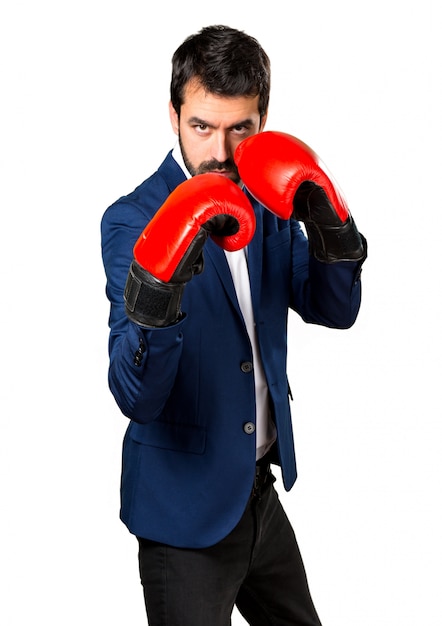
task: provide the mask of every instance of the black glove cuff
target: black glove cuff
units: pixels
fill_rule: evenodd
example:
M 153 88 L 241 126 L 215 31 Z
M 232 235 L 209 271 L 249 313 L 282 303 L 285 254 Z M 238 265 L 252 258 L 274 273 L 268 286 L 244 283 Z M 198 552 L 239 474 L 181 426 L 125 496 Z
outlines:
M 124 292 L 126 313 L 131 320 L 142 327 L 165 327 L 177 322 L 180 317 L 181 311 L 180 307 L 185 283 L 166 283 L 156 278 L 133 260 L 129 270 Z
M 320 261 L 327 263 L 331 263 L 343 261 L 363 261 L 366 257 L 366 248 L 365 239 L 358 231 L 350 214 L 346 221 L 342 224 L 338 226 L 332 225 L 324 225 L 309 221 L 304 222 L 308 236 L 310 253 Z

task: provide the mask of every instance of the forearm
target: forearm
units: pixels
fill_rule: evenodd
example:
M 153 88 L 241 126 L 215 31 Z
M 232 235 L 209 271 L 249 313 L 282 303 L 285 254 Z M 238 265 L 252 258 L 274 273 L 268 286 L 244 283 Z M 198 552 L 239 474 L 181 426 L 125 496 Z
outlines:
M 307 286 L 307 298 L 308 306 L 304 314 L 305 321 L 330 327 L 343 329 L 351 327 L 356 320 L 360 308 L 361 296 L 360 263 L 352 262 L 341 262 L 330 265 L 322 263 L 311 257 L 309 264 L 309 280 Z
M 110 389 L 123 414 L 132 419 L 143 422 L 155 419 L 163 408 L 172 387 L 181 352 L 180 325 L 170 329 L 152 331 L 146 330 L 129 320 L 126 314 L 123 295 L 128 271 L 131 263 L 133 246 L 146 221 L 146 217 L 134 206 L 127 204 L 123 208 L 113 207 L 104 217 L 102 224 L 102 247 L 103 261 L 107 279 L 106 294 L 110 304 L 109 370 L 108 377 Z M 131 226 L 121 223 L 123 213 Z
M 361 300 L 361 272 L 362 262 L 343 261 L 329 264 L 318 261 L 315 257 L 308 253 L 308 242 L 299 227 L 298 223 L 291 220 L 293 261 L 292 266 L 292 287 L 290 305 L 306 322 L 317 324 L 333 328 L 350 328 L 357 318 Z
M 141 423 L 146 423 L 155 419 L 161 414 L 174 383 L 182 351 L 182 328 L 185 319 L 172 327 L 149 330 L 143 329 L 131 322 L 127 321 L 127 330 L 113 345 L 110 357 L 109 378 L 109 386 L 121 411 L 129 418 Z

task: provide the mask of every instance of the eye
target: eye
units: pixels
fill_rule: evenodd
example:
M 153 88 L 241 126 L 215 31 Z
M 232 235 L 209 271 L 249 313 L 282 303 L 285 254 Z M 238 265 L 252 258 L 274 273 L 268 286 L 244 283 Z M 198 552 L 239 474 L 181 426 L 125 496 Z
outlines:
M 247 125 L 242 124 L 240 125 L 235 126 L 231 129 L 233 134 L 241 136 L 244 136 L 250 134 L 250 127 Z
M 196 133 L 200 135 L 207 135 L 210 131 L 210 127 L 206 124 L 202 123 L 198 123 L 193 125 L 193 128 Z

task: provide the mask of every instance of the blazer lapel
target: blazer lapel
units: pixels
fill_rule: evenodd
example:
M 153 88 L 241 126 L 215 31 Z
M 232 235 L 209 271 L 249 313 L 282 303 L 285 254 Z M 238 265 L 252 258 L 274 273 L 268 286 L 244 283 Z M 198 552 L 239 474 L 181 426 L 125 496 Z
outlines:
M 248 266 L 252 299 L 252 304 L 256 322 L 258 313 L 259 315 L 261 296 L 262 274 L 263 252 L 263 222 L 262 217 L 263 207 L 251 199 L 254 208 L 256 217 L 256 228 L 254 236 L 248 246 Z
M 247 257 L 248 255 L 248 267 L 252 298 L 252 304 L 255 317 L 259 309 L 259 305 L 261 294 L 262 254 L 263 242 L 262 207 L 254 201 L 252 201 L 255 210 L 256 218 L 256 228 L 254 236 L 248 246 Z M 238 302 L 234 285 L 224 250 L 217 245 L 214 241 L 209 238 L 204 247 L 204 252 L 205 262 L 211 262 L 213 265 L 221 281 L 228 296 L 232 302 L 236 310 L 241 313 Z
M 204 247 L 204 251 L 203 251 L 205 262 L 212 263 L 218 275 L 229 298 L 236 309 L 240 312 L 239 306 L 234 285 L 224 250 L 219 246 L 209 237 Z

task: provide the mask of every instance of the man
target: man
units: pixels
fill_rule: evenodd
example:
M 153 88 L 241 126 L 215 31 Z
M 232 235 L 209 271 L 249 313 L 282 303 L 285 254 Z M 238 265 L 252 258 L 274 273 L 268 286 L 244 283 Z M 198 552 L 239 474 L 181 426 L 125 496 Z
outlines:
M 170 117 L 179 142 L 153 175 L 107 210 L 102 220 L 102 247 L 110 304 L 109 383 L 119 407 L 130 420 L 123 446 L 121 518 L 139 542 L 139 564 L 149 625 L 227 626 L 235 603 L 250 625 L 319 625 L 295 536 L 274 489 L 271 463 L 280 465 L 286 491 L 295 483 L 296 470 L 286 370 L 287 315 L 290 307 L 307 322 L 345 329 L 355 322 L 360 303 L 360 272 L 367 250 L 339 191 L 308 146 L 288 134 L 264 131 L 269 101 L 270 67 L 268 57 L 254 38 L 226 26 L 212 26 L 188 38 L 173 54 Z M 298 220 L 303 220 L 309 239 L 304 236 Z

